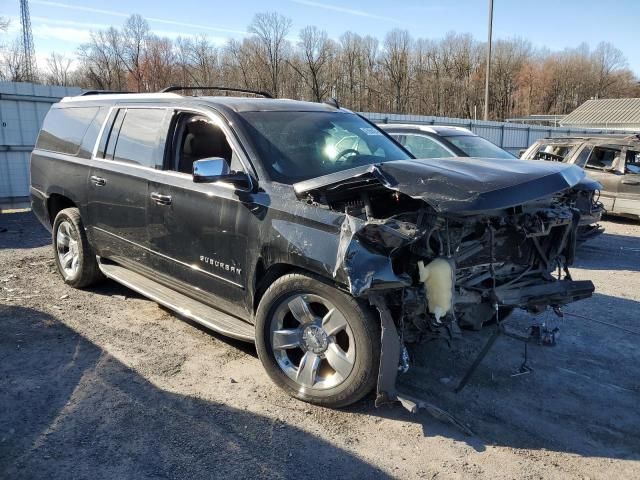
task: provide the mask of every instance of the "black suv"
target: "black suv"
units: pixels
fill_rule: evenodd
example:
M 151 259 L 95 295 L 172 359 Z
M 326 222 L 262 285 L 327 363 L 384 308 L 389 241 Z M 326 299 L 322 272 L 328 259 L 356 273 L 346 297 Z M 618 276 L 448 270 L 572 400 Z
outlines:
M 81 289 L 107 276 L 169 308 L 224 335 L 256 343 L 260 359 L 274 382 L 299 399 L 330 406 L 344 406 L 361 398 L 378 383 L 377 403 L 396 400 L 395 380 L 399 365 L 408 366 L 405 344 L 453 335 L 460 325 L 476 327 L 517 307 L 536 312 L 591 296 L 593 283 L 571 280 L 567 266 L 572 262 L 580 216 L 564 193 L 584 177 L 582 169 L 567 164 L 519 161 L 418 160 L 381 130 L 358 115 L 334 105 L 265 98 L 183 96 L 173 92 L 153 94 L 97 94 L 93 92 L 54 104 L 46 118 L 31 160 L 32 210 L 51 231 L 57 267 L 65 282 Z

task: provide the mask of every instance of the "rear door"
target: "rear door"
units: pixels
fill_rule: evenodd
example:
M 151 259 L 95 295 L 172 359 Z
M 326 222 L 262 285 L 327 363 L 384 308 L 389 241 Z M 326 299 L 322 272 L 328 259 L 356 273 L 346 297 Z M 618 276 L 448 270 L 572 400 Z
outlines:
M 114 108 L 106 125 L 98 148 L 94 155 L 94 165 L 90 171 L 88 189 L 88 215 L 92 236 L 99 255 L 110 258 L 131 268 L 149 266 L 147 227 L 146 211 L 147 207 L 149 173 L 161 167 L 164 148 L 164 138 L 160 133 L 160 126 L 166 113 L 165 108 L 140 107 Z

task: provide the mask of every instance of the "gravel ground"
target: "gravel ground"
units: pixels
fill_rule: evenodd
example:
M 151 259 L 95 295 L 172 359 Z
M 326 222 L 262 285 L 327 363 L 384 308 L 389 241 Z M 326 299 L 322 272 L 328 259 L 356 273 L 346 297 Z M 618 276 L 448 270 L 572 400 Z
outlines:
M 604 221 L 607 233 L 582 247 L 573 277 L 594 280 L 598 292 L 592 298 L 567 307 L 564 320 L 547 313 L 534 318 L 518 312 L 509 323 L 523 331 L 534 321 L 561 328 L 557 347 L 529 346 L 528 364 L 534 372 L 515 376 L 523 360 L 523 344 L 506 337 L 500 337 L 466 388 L 458 395 L 452 391 L 491 332 L 468 332 L 451 347 L 436 342 L 413 349 L 413 368 L 402 378 L 402 388 L 450 412 L 475 433 L 472 437 L 422 411 L 412 416 L 397 405 L 375 409 L 372 396 L 345 410 L 328 410 L 292 400 L 269 382 L 253 347 L 212 334 L 109 280 L 85 292 L 68 288 L 54 271 L 49 236 L 30 213 L 0 214 L 0 478 L 107 478 L 470 478 L 640 478 L 640 224 L 622 220 Z

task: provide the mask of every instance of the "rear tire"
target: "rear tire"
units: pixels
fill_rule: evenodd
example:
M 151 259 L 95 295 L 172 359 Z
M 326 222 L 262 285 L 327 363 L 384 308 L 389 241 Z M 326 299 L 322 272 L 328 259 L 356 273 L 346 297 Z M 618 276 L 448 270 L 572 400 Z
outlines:
M 99 269 L 95 253 L 87 238 L 78 208 L 67 208 L 60 211 L 55 218 L 52 230 L 52 239 L 56 266 L 65 283 L 75 288 L 82 288 L 92 285 L 104 278 Z
M 271 379 L 281 388 L 294 397 L 307 402 L 328 407 L 343 407 L 359 400 L 372 390 L 376 383 L 380 354 L 380 335 L 378 321 L 367 305 L 328 284 L 319 277 L 296 273 L 278 278 L 266 291 L 257 309 L 256 322 L 256 344 L 259 357 Z

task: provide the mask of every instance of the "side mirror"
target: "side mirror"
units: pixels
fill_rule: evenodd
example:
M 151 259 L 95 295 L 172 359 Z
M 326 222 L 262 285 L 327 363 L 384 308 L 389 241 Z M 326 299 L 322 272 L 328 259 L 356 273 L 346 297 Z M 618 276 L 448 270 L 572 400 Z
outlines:
M 230 170 L 228 163 L 225 159 L 218 157 L 212 157 L 198 160 L 193 163 L 193 181 L 196 183 L 207 183 L 222 182 L 231 184 L 237 187 L 249 187 L 250 183 L 249 176 L 242 172 L 237 172 Z

